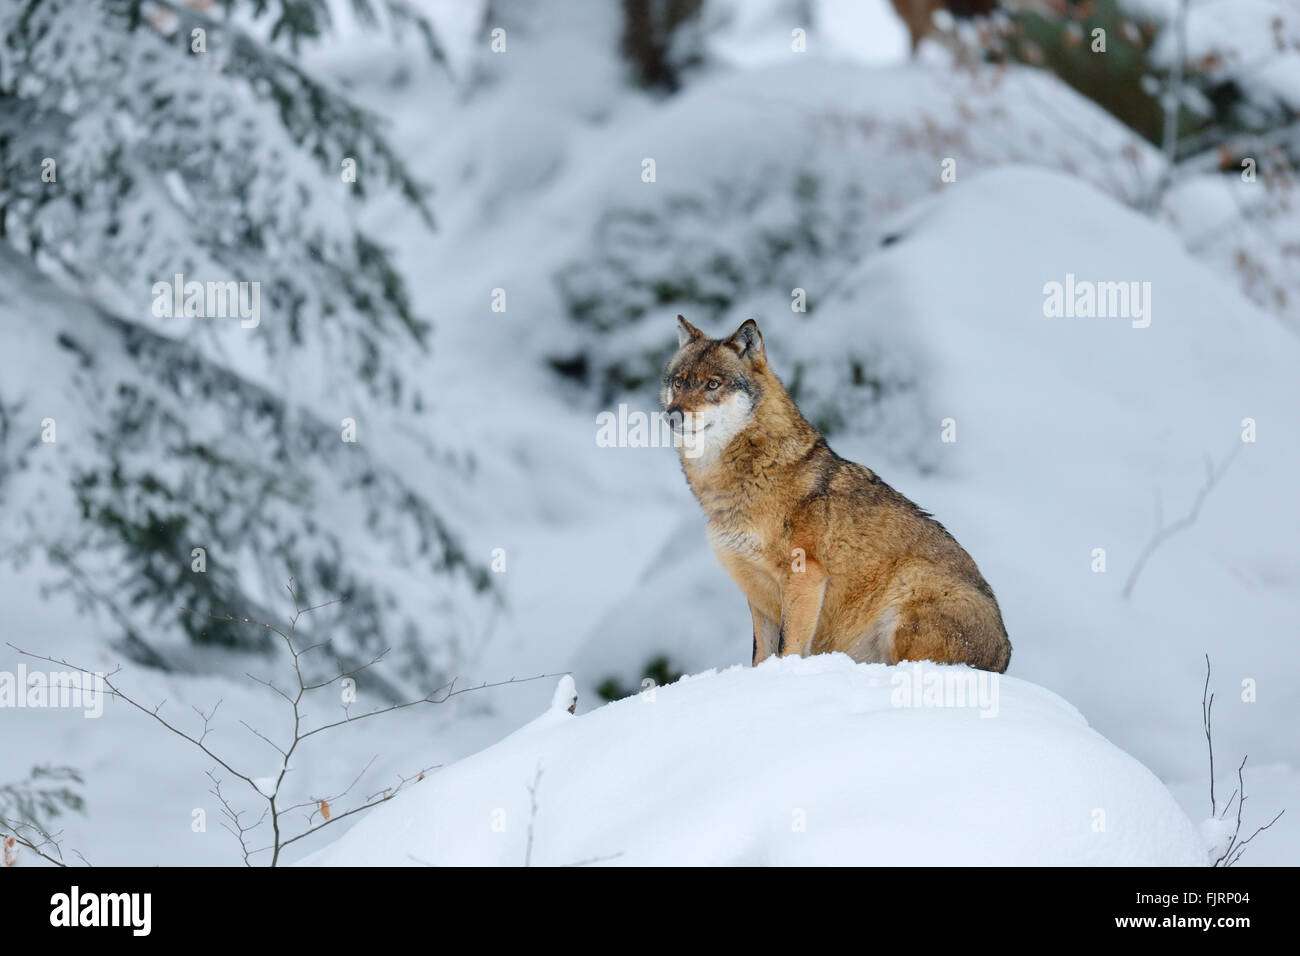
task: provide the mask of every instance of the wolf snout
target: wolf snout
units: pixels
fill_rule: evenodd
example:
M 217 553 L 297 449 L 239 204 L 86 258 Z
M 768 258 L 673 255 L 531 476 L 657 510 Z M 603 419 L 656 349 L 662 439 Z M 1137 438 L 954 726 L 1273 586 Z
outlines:
M 663 418 L 669 425 L 674 432 L 680 435 L 684 433 L 686 413 L 681 406 L 674 404 L 669 406 L 661 413 Z

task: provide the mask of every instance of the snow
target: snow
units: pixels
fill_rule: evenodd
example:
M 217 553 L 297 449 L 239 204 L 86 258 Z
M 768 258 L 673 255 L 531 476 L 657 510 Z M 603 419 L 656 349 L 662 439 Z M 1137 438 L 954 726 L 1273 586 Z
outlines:
M 1214 56 L 1217 63 L 1212 73 L 1241 82 L 1249 95 L 1267 98 L 1273 97 L 1294 107 L 1300 104 L 1300 87 L 1296 82 L 1300 64 L 1300 55 L 1289 42 L 1295 28 L 1297 11 L 1294 4 L 1283 0 L 1200 0 L 1187 8 L 1187 55 L 1191 62 Z M 1152 0 L 1125 0 L 1134 12 L 1153 14 L 1166 21 L 1177 14 L 1167 0 L 1152 5 Z M 1152 52 L 1155 61 L 1163 65 L 1172 61 L 1176 48 L 1174 31 L 1162 32 Z
M 799 54 L 814 59 L 848 59 L 871 64 L 898 63 L 907 58 L 910 42 L 906 28 L 887 0 L 729 0 L 718 4 L 708 15 L 715 22 L 708 34 L 708 49 L 719 61 L 751 69 L 787 60 L 792 53 L 793 30 L 804 30 L 804 50 Z
M 833 353 L 838 336 L 872 339 L 892 328 L 890 343 L 916 354 L 929 440 L 941 454 L 930 474 L 878 466 L 884 478 L 937 515 L 975 557 L 999 597 L 1013 645 L 1012 672 L 1068 695 L 1095 723 L 1159 772 L 1178 779 L 1202 777 L 1205 765 L 1194 720 L 1180 720 L 1199 700 L 1206 651 L 1225 682 L 1217 725 L 1223 752 L 1300 763 L 1300 741 L 1266 728 L 1295 725 L 1300 656 L 1281 622 L 1300 615 L 1295 542 L 1300 539 L 1300 508 L 1288 477 L 1300 464 L 1300 384 L 1294 374 L 1300 346 L 1292 335 L 1193 260 L 1168 232 L 1069 176 L 1012 166 L 955 186 L 899 220 L 900 238 L 847 278 L 814 327 L 799 328 L 803 350 Z M 587 689 L 629 657 L 638 666 L 661 651 L 687 672 L 734 661 L 748 650 L 745 602 L 708 551 L 698 514 L 686 507 L 658 554 L 646 557 L 642 581 L 588 635 L 573 664 Z M 1085 277 L 1152 281 L 1152 325 L 1140 330 L 1125 318 L 1045 318 L 1042 287 L 1069 272 Z M 1169 523 L 1187 512 L 1203 479 L 1205 455 L 1217 461 L 1240 449 L 1194 526 L 1154 553 L 1127 601 L 1120 593 L 1138 554 L 1155 531 L 1155 497 Z M 872 436 L 830 438 L 841 454 L 874 465 L 883 451 Z M 768 354 L 781 374 L 790 318 L 767 321 Z M 1241 421 L 1250 416 L 1270 434 L 1251 444 L 1241 443 Z M 1248 703 L 1231 692 L 1247 678 L 1268 689 Z M 957 442 L 940 444 L 941 421 L 956 419 Z M 1092 572 L 1092 551 L 1106 548 L 1106 572 Z
M 569 712 L 576 704 L 578 698 L 575 684 L 571 675 L 566 674 L 561 679 L 556 688 L 548 713 L 558 713 Z
M 365 213 L 396 254 L 435 326 L 431 353 L 409 356 L 432 403 L 422 416 L 365 419 L 368 448 L 402 474 L 435 487 L 477 561 L 503 548 L 502 604 L 486 617 L 460 604 L 426 611 L 431 576 L 379 548 L 361 558 L 426 631 L 453 630 L 462 683 L 571 672 L 571 684 L 550 679 L 484 691 L 345 728 L 297 754 L 280 794 L 282 804 L 342 790 L 378 754 L 356 792 L 373 793 L 424 766 L 444 765 L 390 802 L 293 846 L 285 857 L 316 863 L 523 863 L 535 787 L 534 863 L 874 862 L 1207 863 L 1209 795 L 1199 708 L 1205 652 L 1212 656 L 1219 797 L 1231 792 L 1240 756 L 1249 752 L 1247 829 L 1292 809 L 1243 856 L 1243 864 L 1293 864 L 1300 856 L 1300 656 L 1293 622 L 1300 619 L 1299 342 L 1293 329 L 1246 298 L 1225 254 L 1200 258 L 1186 236 L 1212 231 L 1236 206 L 1221 183 L 1193 180 L 1173 190 L 1156 222 L 1129 207 L 1156 166 L 1153 153 L 1087 101 L 1033 70 L 953 80 L 892 59 L 884 31 L 876 55 L 835 47 L 834 25 L 850 3 L 816 3 L 808 56 L 792 59 L 784 6 L 773 5 L 771 58 L 729 65 L 721 26 L 714 67 L 663 102 L 621 87 L 613 6 L 583 13 L 570 4 L 505 4 L 511 54 L 488 55 L 471 17 L 433 0 L 461 40 L 449 49 L 457 81 L 363 45 L 321 54 L 358 96 L 384 110 L 416 177 L 435 184 L 436 234 L 387 197 Z M 707 549 L 702 520 L 670 450 L 597 448 L 596 413 L 615 406 L 556 379 L 544 359 L 581 344 L 610 359 L 671 347 L 677 310 L 716 335 L 756 315 L 778 375 L 805 366 L 806 404 L 843 415 L 830 443 L 935 513 L 973 555 L 997 593 L 1015 650 L 991 719 L 970 708 L 893 708 L 891 669 L 826 658 L 742 667 L 751 647 L 746 602 Z M 101 719 L 29 710 L 0 713 L 0 783 L 51 754 L 86 775 L 87 815 L 62 818 L 66 842 L 97 864 L 238 864 L 235 841 L 218 826 L 205 757 L 111 699 Z M 855 185 L 866 198 L 845 220 L 813 218 L 834 242 L 750 273 L 728 304 L 698 318 L 699 304 L 651 301 L 643 317 L 601 339 L 574 325 L 555 283 L 565 269 L 623 251 L 637 278 L 704 267 L 709 252 L 734 250 L 740 262 L 802 221 L 790 187 L 811 172 L 826 185 L 814 216 L 834 215 Z M 197 656 L 182 673 L 127 667 L 128 689 L 197 731 L 190 709 L 224 701 L 210 745 L 262 774 L 277 760 L 235 717 L 282 741 L 288 720 L 275 694 Z M 6 336 L 0 383 L 32 395 L 27 414 L 56 416 L 65 454 L 88 413 L 63 384 L 78 373 L 35 321 L 75 322 L 78 312 L 0 262 L 0 317 Z M 5 572 L 0 670 L 20 663 L 5 641 L 109 670 L 122 660 L 105 646 L 114 623 L 82 615 L 41 560 Z M 1044 316 L 1043 286 L 1070 273 L 1084 280 L 1152 282 L 1152 323 Z M 1191 507 L 1205 470 L 1238 450 L 1194 524 L 1153 553 L 1128 600 L 1121 590 L 1161 511 L 1169 523 Z M 618 207 L 656 215 L 665 230 L 648 247 L 606 248 L 598 224 Z M 636 688 L 647 660 L 662 655 L 690 678 L 603 707 L 594 687 L 611 677 Z M 319 506 L 345 541 L 368 519 L 355 500 L 328 493 Z M 879 402 L 851 385 L 853 359 L 893 388 Z M 49 473 L 35 468 L 2 487 L 15 500 Z M 463 469 L 431 471 L 427 443 L 458 457 Z M 593 287 L 628 295 L 619 273 L 594 268 Z M 811 314 L 789 311 L 793 284 L 808 288 Z M 659 160 L 655 186 L 638 179 L 643 156 Z M 349 403 L 325 397 L 320 416 L 337 421 Z M 939 182 L 940 160 L 958 157 L 957 182 Z M 508 292 L 508 312 L 489 311 L 495 287 Z M 958 442 L 940 441 L 942 419 L 956 420 Z M 1245 417 L 1257 421 L 1258 441 L 1240 442 Z M 614 397 L 652 408 L 651 391 Z M 1106 548 L 1107 571 L 1091 570 L 1096 547 Z M 194 810 L 207 811 L 207 831 L 191 830 Z M 762 18 L 732 26 L 764 33 Z
M 343 838 L 303 862 L 318 865 L 519 865 L 531 838 L 534 865 L 563 865 L 589 861 L 619 865 L 878 865 L 975 864 L 1200 865 L 1207 852 L 1192 824 L 1153 774 L 1096 733 L 1073 707 L 1051 692 L 1014 678 L 999 678 L 999 708 L 991 720 L 972 707 L 901 707 L 896 704 L 911 666 L 861 665 L 839 654 L 805 659 L 771 659 L 756 669 L 739 666 L 682 680 L 556 723 L 551 712 L 490 748 L 439 773 L 373 812 Z M 923 679 L 975 678 L 969 668 L 929 666 Z
M 1208 817 L 1198 825 L 1198 832 L 1210 855 L 1216 860 L 1222 857 L 1227 852 L 1235 832 L 1235 826 L 1234 821 L 1225 817 Z
M 824 41 L 834 50 L 861 62 L 875 64 L 900 62 L 908 56 L 910 38 L 906 28 L 888 0 L 821 0 L 815 6 L 815 20 Z
M 1256 837 L 1245 850 L 1240 865 L 1261 866 L 1295 866 L 1300 842 L 1300 825 L 1295 808 L 1300 806 L 1300 772 L 1287 763 L 1259 764 L 1250 762 L 1245 770 L 1247 785 L 1247 806 L 1243 810 L 1242 840 L 1273 819 L 1278 810 L 1287 810 L 1266 832 Z M 1226 844 L 1228 822 L 1235 826 L 1236 805 L 1226 812 L 1222 801 L 1233 793 L 1237 785 L 1235 765 L 1219 775 L 1218 787 L 1228 787 L 1217 792 L 1219 818 L 1204 817 L 1209 810 L 1208 785 L 1205 779 L 1187 781 L 1171 785 L 1171 791 L 1192 818 L 1201 821 L 1200 830 L 1206 843 L 1221 848 Z

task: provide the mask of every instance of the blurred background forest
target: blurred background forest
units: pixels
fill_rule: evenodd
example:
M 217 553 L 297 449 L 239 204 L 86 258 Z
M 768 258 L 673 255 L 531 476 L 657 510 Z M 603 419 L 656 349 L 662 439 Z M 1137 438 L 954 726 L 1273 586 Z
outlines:
M 395 702 L 458 675 L 472 681 L 573 671 L 583 711 L 654 680 L 748 661 L 750 628 L 743 598 L 715 563 L 671 451 L 596 447 L 596 415 L 621 405 L 650 411 L 678 312 L 716 336 L 756 316 L 776 371 L 839 453 L 863 462 L 940 518 L 976 558 L 999 597 L 1015 650 L 1009 672 L 1062 694 L 1104 734 L 1155 770 L 1198 820 L 1205 800 L 1204 744 L 1197 710 L 1207 652 L 1222 686 L 1216 727 L 1226 766 L 1249 752 L 1260 802 L 1300 808 L 1300 502 L 1294 492 L 1300 459 L 1300 3 L 1272 0 L 9 0 L 0 15 L 0 670 L 18 669 L 14 645 L 109 670 L 119 664 L 142 699 L 206 708 L 215 700 L 258 727 L 282 718 L 244 675 L 283 665 L 281 648 L 264 630 L 179 610 L 282 621 L 290 576 L 306 605 L 349 595 L 302 626 L 349 666 L 392 648 L 358 683 L 366 700 Z M 112 708 L 99 723 L 56 712 L 0 711 L 0 811 L 35 766 L 69 767 L 42 810 L 92 859 L 126 863 L 239 862 L 223 833 L 192 834 L 189 811 L 208 797 L 202 757 L 160 746 L 148 721 Z M 350 778 L 379 748 L 376 779 L 431 753 L 450 761 L 502 737 L 550 699 L 546 681 L 476 694 L 353 736 L 300 773 L 304 793 Z M 1045 316 L 1043 285 L 1067 278 L 1152 282 L 1151 323 Z M 186 281 L 258 284 L 257 320 L 160 310 L 157 285 Z M 1285 819 L 1256 861 L 1294 859 L 1300 825 Z M 1192 521 L 1138 565 L 1146 546 L 1189 515 Z

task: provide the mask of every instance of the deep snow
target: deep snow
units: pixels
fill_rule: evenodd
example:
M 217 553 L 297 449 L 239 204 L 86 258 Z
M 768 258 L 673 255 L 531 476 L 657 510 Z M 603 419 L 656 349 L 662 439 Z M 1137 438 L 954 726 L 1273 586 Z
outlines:
M 622 865 L 1046 864 L 1199 865 L 1206 855 L 1197 831 L 1162 784 L 1149 771 L 1096 733 L 1076 710 L 1054 694 L 1026 682 L 957 667 L 860 665 L 839 654 L 707 672 L 571 717 L 567 678 L 551 709 L 498 744 L 427 779 L 376 810 L 343 838 L 303 862 L 318 865 L 560 865 L 591 863 Z M 982 697 L 971 686 L 964 706 L 939 706 L 944 681 L 981 685 Z

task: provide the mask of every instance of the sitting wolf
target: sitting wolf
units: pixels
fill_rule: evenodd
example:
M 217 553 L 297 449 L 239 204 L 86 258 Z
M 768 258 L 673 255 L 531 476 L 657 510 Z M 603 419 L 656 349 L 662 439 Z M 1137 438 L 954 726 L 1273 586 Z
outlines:
M 679 348 L 666 369 L 661 396 L 668 420 L 683 439 L 679 447 L 685 477 L 708 518 L 707 534 L 717 557 L 747 597 L 753 620 L 753 664 L 775 653 L 782 656 L 841 651 L 859 661 L 892 663 L 922 659 L 1003 672 L 1012 652 L 995 596 L 969 555 L 939 523 L 865 467 L 840 458 L 801 413 L 768 364 L 760 331 L 752 318 L 727 339 L 712 340 L 679 315 Z

